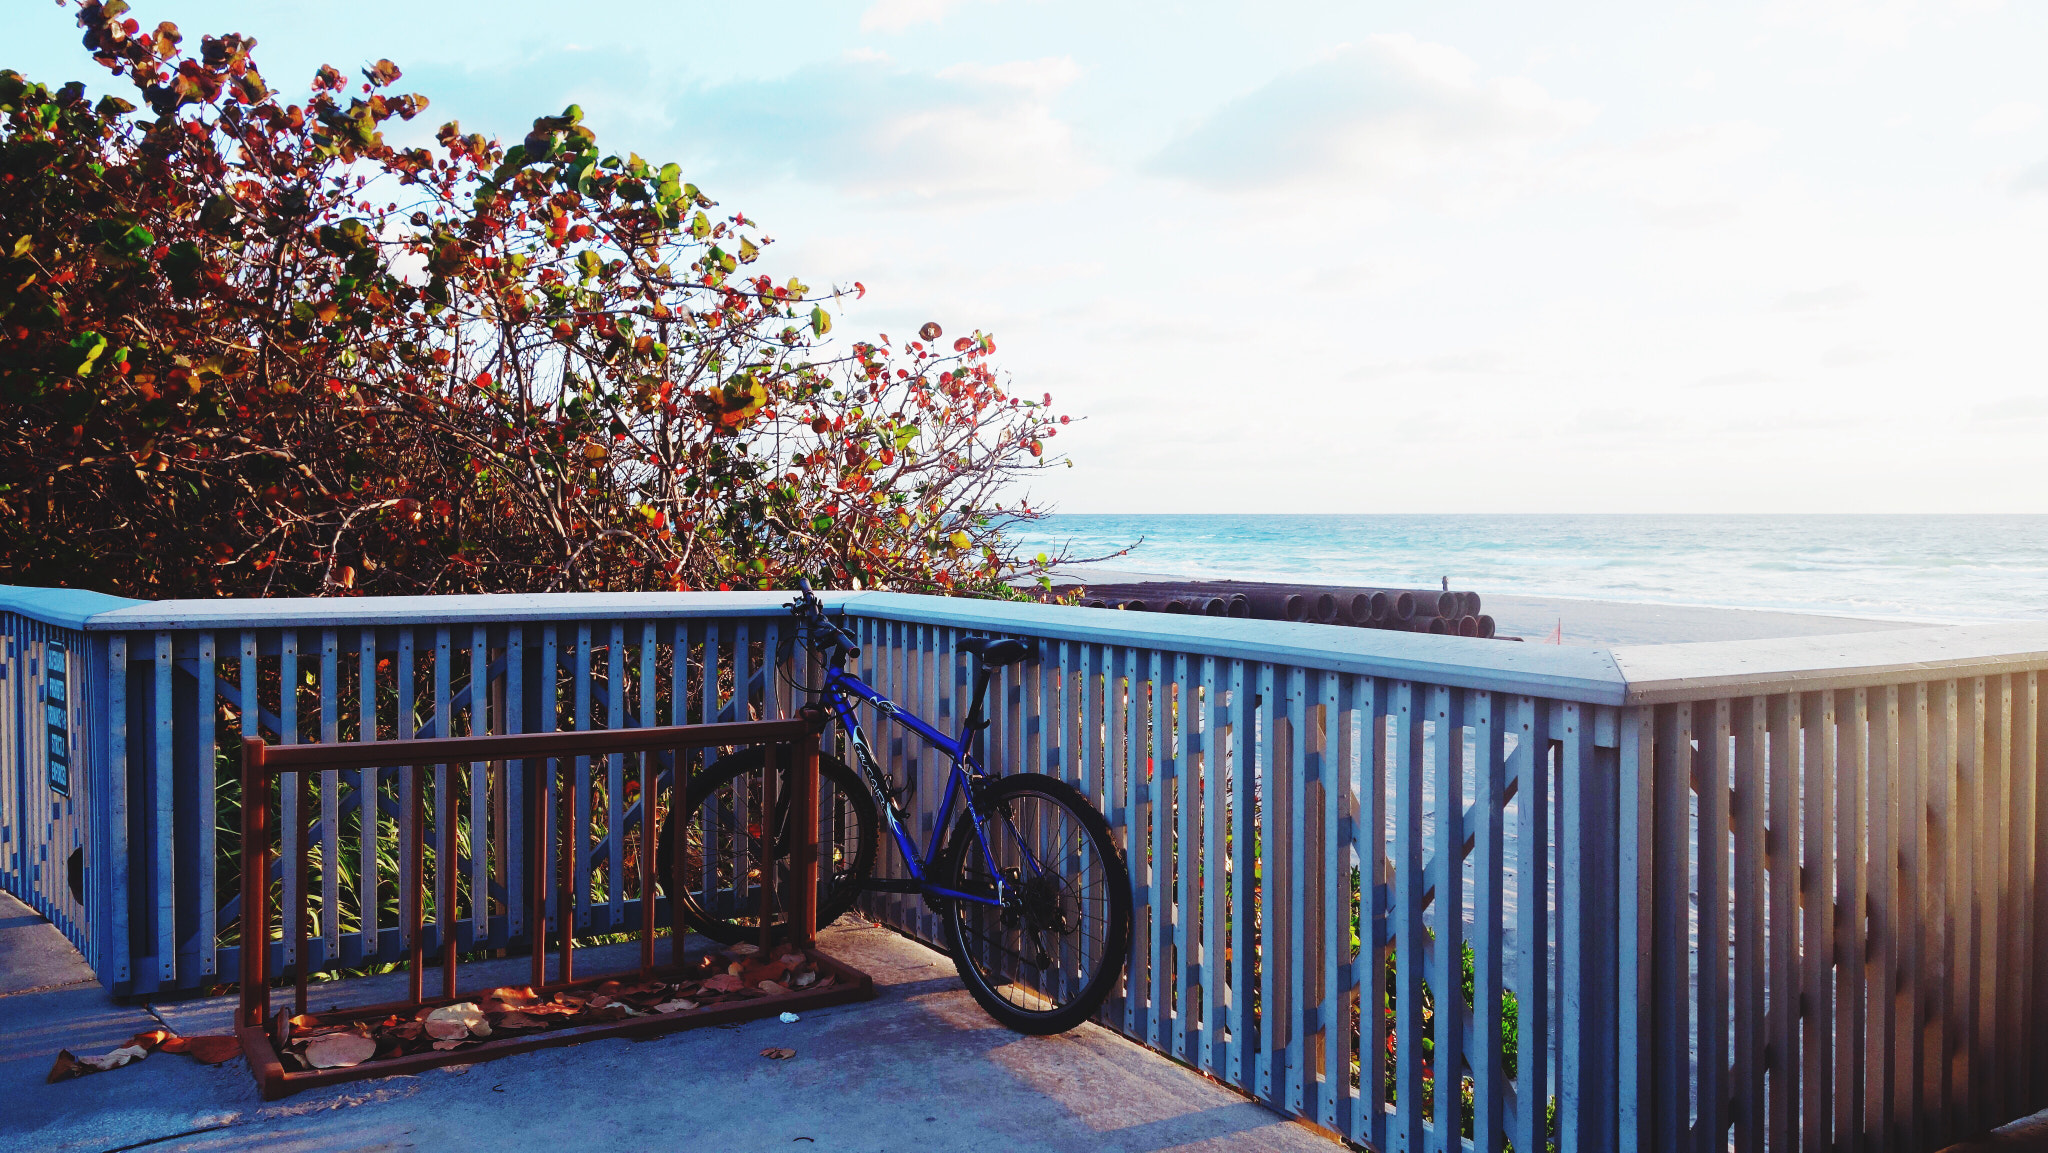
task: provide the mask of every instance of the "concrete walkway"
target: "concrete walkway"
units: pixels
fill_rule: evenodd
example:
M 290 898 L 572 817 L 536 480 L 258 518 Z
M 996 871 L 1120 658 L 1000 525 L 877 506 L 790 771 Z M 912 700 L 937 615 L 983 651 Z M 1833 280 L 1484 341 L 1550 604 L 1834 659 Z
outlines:
M 1330 1153 L 1344 1146 L 1091 1024 L 1059 1037 L 1026 1039 L 992 1024 L 961 987 L 948 959 L 891 932 L 848 920 L 826 932 L 822 946 L 876 977 L 878 1000 L 815 1012 L 793 1026 L 771 1021 L 691 1031 L 640 1042 L 617 1039 L 309 1092 L 266 1105 L 240 1059 L 210 1069 L 181 1056 L 157 1054 L 136 1065 L 55 1085 L 42 1084 L 57 1049 L 98 1054 L 161 1022 L 186 1035 L 227 1032 L 234 1005 L 225 998 L 141 1006 L 115 1006 L 56 931 L 10 897 L 0 893 L 0 971 L 12 992 L 0 991 L 0 1150 L 105 1151 L 146 1146 L 153 1150 L 548 1150 L 682 1148 L 727 1151 L 814 1149 L 924 1153 L 976 1150 L 1232 1150 Z M 316 986 L 315 1007 L 388 999 L 403 976 Z M 758 1054 L 769 1045 L 796 1049 L 793 1060 L 771 1062 Z M 523 980 L 524 959 L 501 962 L 505 981 Z M 475 966 L 478 982 L 494 979 L 486 966 Z

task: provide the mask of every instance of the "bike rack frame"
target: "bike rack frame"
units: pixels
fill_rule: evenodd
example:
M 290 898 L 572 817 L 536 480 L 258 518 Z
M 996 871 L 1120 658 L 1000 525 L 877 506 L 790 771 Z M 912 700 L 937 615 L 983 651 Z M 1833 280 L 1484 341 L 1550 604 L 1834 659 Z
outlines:
M 245 944 L 236 1031 L 266 1101 L 314 1087 L 476 1061 L 609 1036 L 643 1036 L 873 998 L 872 978 L 817 951 L 815 937 L 818 854 L 818 719 L 816 715 L 797 719 L 382 742 L 269 746 L 258 737 L 244 740 L 242 763 L 242 902 Z M 457 933 L 442 932 L 440 994 L 427 998 L 424 987 L 424 789 L 429 767 L 479 762 L 528 763 L 541 779 L 534 788 L 530 831 L 534 845 L 548 844 L 555 794 L 552 766 L 579 758 L 639 752 L 644 767 L 657 752 L 674 752 L 670 810 L 686 792 L 683 750 L 781 744 L 799 756 L 793 824 L 802 831 L 790 853 L 797 886 L 783 929 L 833 985 L 651 1016 L 482 1040 L 455 1050 L 403 1054 L 342 1069 L 287 1070 L 281 1058 L 285 1013 L 271 1014 L 270 919 L 267 878 L 272 836 L 273 778 L 298 773 L 301 822 L 309 821 L 312 772 L 412 765 L 409 807 L 414 832 L 401 902 L 410 954 L 407 1000 L 316 1014 L 320 1026 L 372 1020 L 472 998 L 459 994 Z M 647 977 L 683 971 L 685 933 L 672 928 L 668 966 L 656 965 L 655 836 L 642 835 L 637 863 L 642 895 L 639 969 L 578 979 L 574 970 L 574 853 L 560 852 L 557 925 L 560 936 L 560 980 L 546 984 L 547 885 L 537 876 L 531 887 L 531 987 L 541 995 L 625 976 Z M 309 949 L 308 866 L 311 843 L 302 826 L 295 869 L 298 879 L 290 929 L 299 943 L 293 975 L 295 1017 L 307 1016 Z M 761 948 L 773 945 L 774 868 L 760 870 Z M 455 858 L 455 820 L 440 820 L 436 872 Z M 675 837 L 669 892 L 684 892 L 684 840 Z M 654 790 L 643 786 L 643 829 L 658 829 Z M 766 772 L 763 811 L 773 811 L 777 772 Z M 436 910 L 441 924 L 453 928 L 453 909 Z M 451 905 L 458 886 L 447 885 Z

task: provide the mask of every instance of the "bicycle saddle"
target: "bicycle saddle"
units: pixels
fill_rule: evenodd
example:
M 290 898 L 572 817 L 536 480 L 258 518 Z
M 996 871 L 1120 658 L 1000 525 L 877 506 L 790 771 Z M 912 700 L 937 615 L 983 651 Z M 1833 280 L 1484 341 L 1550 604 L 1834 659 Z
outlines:
M 957 642 L 958 649 L 978 656 L 985 667 L 993 669 L 1018 663 L 1035 656 L 1035 648 L 1025 642 L 1011 638 L 967 637 Z

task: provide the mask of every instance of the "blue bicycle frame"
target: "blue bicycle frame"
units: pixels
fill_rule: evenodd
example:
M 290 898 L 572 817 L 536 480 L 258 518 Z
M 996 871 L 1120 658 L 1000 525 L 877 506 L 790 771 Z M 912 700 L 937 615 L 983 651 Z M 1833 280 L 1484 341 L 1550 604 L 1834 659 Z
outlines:
M 973 780 L 987 776 L 974 747 L 973 717 L 964 718 L 960 737 L 952 739 L 918 717 L 897 706 L 858 677 L 829 661 L 824 689 L 874 792 L 882 802 L 881 809 L 900 855 L 922 894 L 998 906 L 1003 905 L 1005 882 L 994 862 L 973 796 Z M 946 792 L 936 814 L 933 837 L 922 855 L 903 824 L 895 796 L 868 743 L 856 713 L 856 705 L 863 702 L 874 707 L 881 716 L 901 724 L 952 761 Z M 996 879 L 996 896 L 962 892 L 929 883 L 927 879 L 940 850 L 956 798 L 965 806 L 990 875 Z M 1017 845 L 1034 874 L 1042 868 L 1020 836 Z

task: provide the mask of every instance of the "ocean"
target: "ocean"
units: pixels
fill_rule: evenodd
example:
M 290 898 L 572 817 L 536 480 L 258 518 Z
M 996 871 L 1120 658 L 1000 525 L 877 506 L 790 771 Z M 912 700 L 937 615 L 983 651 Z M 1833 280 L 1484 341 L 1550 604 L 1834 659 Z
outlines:
M 1056 514 L 1016 530 L 1025 554 L 1064 548 L 1074 560 L 1101 558 L 1128 547 L 1128 554 L 1099 562 L 1106 568 L 1186 577 L 1321 581 L 1333 584 L 1435 587 L 1448 575 L 1452 587 L 1486 594 L 1516 594 L 1789 611 L 1934 622 L 1976 622 L 2048 618 L 2048 516 L 1902 515 L 1775 516 L 1519 515 L 1164 515 Z

